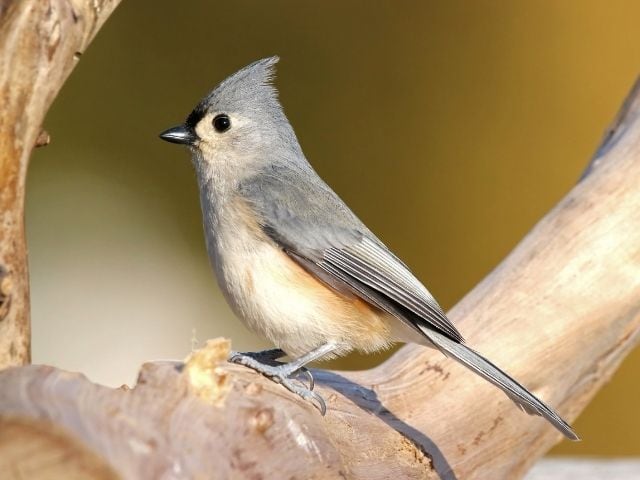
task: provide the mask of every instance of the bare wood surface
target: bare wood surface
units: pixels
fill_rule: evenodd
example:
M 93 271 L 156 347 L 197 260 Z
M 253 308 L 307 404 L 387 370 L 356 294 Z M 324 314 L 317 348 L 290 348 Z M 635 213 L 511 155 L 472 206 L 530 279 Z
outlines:
M 100 27 L 120 0 L 0 0 L 0 108 L 0 368 L 28 363 L 30 359 L 29 290 L 23 216 L 26 173 L 30 155 L 34 146 L 48 144 L 48 135 L 41 130 L 41 124 L 50 105 L 80 57 Z
M 34 418 L 53 421 L 90 449 L 100 454 L 125 479 L 209 478 L 316 479 L 352 478 L 359 473 L 348 467 L 348 457 L 353 451 L 343 451 L 345 438 L 337 436 L 347 432 L 345 423 L 337 430 L 308 403 L 297 400 L 281 387 L 240 367 L 226 364 L 230 342 L 221 339 L 208 342 L 207 347 L 194 353 L 186 362 L 160 362 L 144 364 L 135 389 L 113 389 L 93 384 L 80 374 L 73 374 L 44 366 L 31 366 L 12 368 L 0 373 L 0 418 Z M 386 473 L 396 472 L 399 478 L 410 478 L 418 471 L 427 472 L 428 459 L 409 441 L 372 416 L 372 424 L 367 431 L 353 431 L 360 444 L 374 442 L 380 446 L 370 451 L 386 449 Z

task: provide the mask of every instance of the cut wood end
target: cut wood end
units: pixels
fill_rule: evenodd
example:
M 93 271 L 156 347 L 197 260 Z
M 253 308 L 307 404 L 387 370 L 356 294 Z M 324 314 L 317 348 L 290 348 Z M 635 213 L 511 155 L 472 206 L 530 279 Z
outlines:
M 226 397 L 230 390 L 231 384 L 228 372 L 220 366 L 226 362 L 230 352 L 230 340 L 223 338 L 215 338 L 207 341 L 204 347 L 191 353 L 185 360 L 184 370 L 188 377 L 189 381 L 189 386 L 195 395 L 202 399 L 216 406 L 222 406 Z
M 78 480 L 116 480 L 122 478 L 100 456 L 90 450 L 65 430 L 47 421 L 30 418 L 0 416 L 0 469 L 4 480 L 19 480 L 27 478 L 34 480 L 59 480 L 72 478 Z

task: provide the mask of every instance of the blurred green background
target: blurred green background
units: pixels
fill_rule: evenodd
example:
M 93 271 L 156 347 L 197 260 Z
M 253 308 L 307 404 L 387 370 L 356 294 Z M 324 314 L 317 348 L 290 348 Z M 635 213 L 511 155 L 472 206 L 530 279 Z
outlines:
M 28 178 L 27 221 L 32 288 L 34 361 L 82 371 L 92 379 L 112 385 L 133 382 L 138 365 L 148 359 L 184 357 L 191 349 L 193 334 L 200 341 L 217 336 L 232 337 L 236 349 L 256 349 L 265 345 L 244 329 L 225 304 L 215 284 L 205 253 L 196 185 L 187 151 L 158 140 L 158 132 L 183 120 L 200 97 L 229 74 L 256 59 L 273 54 L 281 55 L 277 82 L 286 111 L 312 164 L 372 229 L 406 262 L 448 309 L 500 261 L 529 229 L 573 186 L 640 69 L 639 1 L 416 1 L 230 2 L 124 1 L 82 59 L 51 110 L 45 125 L 52 136 L 52 145 L 35 152 Z M 555 454 L 640 455 L 640 381 L 640 351 L 635 352 L 574 425 L 585 441 L 556 447 Z M 332 366 L 359 368 L 378 363 L 383 357 L 351 357 Z

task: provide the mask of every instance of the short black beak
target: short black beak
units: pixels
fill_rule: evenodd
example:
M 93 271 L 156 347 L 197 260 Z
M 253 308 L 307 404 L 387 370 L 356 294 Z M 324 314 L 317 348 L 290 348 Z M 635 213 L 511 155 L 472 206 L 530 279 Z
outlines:
M 187 145 L 194 145 L 197 139 L 196 135 L 188 128 L 183 125 L 171 128 L 163 132 L 159 136 L 160 138 L 168 142 L 173 143 Z

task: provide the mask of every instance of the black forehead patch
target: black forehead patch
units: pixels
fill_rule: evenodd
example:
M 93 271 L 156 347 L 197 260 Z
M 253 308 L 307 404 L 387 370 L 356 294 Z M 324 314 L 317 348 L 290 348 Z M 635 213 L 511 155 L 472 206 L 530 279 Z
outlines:
M 206 109 L 203 104 L 199 104 L 189 115 L 185 123 L 186 127 L 193 131 L 198 123 L 202 120 L 206 113 Z

